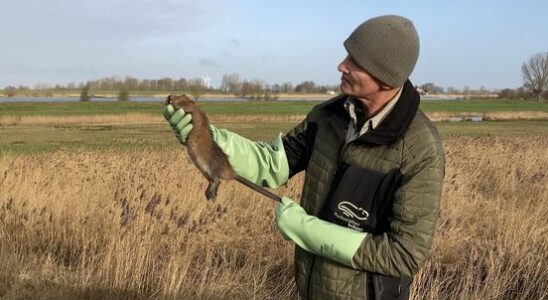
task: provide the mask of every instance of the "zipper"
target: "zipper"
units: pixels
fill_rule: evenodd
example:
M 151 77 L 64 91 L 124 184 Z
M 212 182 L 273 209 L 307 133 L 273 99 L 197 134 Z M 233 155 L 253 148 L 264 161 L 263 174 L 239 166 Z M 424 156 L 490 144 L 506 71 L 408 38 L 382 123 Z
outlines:
M 350 145 L 351 142 L 344 142 L 344 143 L 339 152 L 339 154 L 337 164 L 337 170 L 343 161 L 343 157 L 346 151 Z

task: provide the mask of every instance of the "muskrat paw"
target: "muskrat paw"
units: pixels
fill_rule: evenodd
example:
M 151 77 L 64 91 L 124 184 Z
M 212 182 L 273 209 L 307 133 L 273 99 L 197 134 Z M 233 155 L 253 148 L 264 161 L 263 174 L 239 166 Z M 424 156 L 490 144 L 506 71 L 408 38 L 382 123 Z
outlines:
M 218 189 L 220 182 L 221 181 L 209 181 L 209 183 L 205 193 L 207 200 L 211 201 L 215 201 L 217 194 Z

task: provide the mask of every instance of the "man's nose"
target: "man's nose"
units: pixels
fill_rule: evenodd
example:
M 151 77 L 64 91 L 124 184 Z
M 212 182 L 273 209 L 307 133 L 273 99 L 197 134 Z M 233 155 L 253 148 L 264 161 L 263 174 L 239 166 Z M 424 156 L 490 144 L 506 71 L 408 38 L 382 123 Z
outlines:
M 346 57 L 338 66 L 338 71 L 344 74 L 348 74 L 349 72 L 349 70 L 346 64 L 347 60 L 348 62 L 348 57 Z

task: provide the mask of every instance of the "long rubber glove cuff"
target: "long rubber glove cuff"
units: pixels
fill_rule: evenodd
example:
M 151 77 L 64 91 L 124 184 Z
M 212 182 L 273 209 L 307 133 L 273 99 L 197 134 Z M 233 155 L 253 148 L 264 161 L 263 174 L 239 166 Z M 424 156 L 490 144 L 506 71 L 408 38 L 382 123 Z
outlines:
M 278 227 L 284 238 L 292 240 L 301 248 L 309 252 L 332 260 L 353 268 L 357 269 L 353 262 L 353 257 L 367 235 L 367 233 L 362 232 L 325 221 L 313 216 L 308 215 L 303 208 L 288 197 L 283 197 L 276 209 L 276 218 Z
M 289 165 L 280 134 L 272 145 L 262 142 L 255 142 L 241 136 L 225 129 L 219 129 L 210 124 L 210 129 L 214 141 L 222 150 L 227 156 L 230 164 L 237 174 L 259 185 L 273 188 L 281 186 L 287 182 L 289 174 Z

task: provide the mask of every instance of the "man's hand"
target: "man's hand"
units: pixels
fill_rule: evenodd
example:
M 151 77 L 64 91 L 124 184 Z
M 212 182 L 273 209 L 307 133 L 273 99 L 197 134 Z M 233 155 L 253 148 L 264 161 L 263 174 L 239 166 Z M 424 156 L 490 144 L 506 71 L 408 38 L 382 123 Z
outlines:
M 178 109 L 176 112 L 174 107 L 170 104 L 164 107 L 163 114 L 165 118 L 170 124 L 178 139 L 180 143 L 184 145 L 189 134 L 193 127 L 192 122 L 192 115 L 187 113 L 182 109 Z
M 350 267 L 355 267 L 352 261 L 354 255 L 365 238 L 367 237 L 367 233 L 362 232 L 325 221 L 313 216 L 308 215 L 302 207 L 291 199 L 287 197 L 283 197 L 281 202 L 277 206 L 275 213 L 278 229 L 285 239 L 294 241 L 299 247 L 311 253 L 333 260 Z

